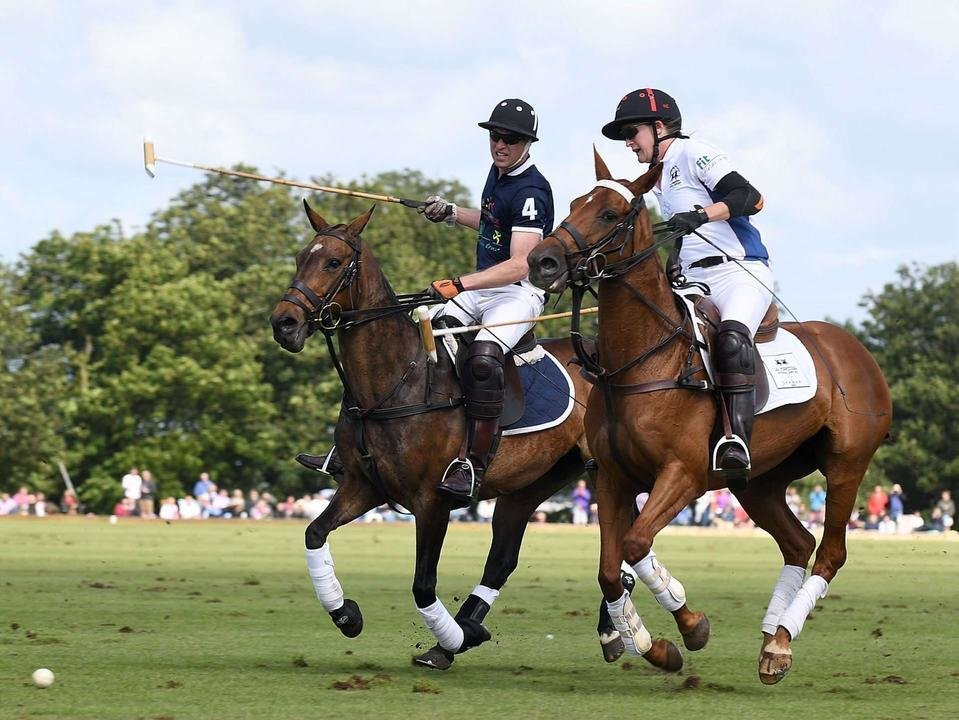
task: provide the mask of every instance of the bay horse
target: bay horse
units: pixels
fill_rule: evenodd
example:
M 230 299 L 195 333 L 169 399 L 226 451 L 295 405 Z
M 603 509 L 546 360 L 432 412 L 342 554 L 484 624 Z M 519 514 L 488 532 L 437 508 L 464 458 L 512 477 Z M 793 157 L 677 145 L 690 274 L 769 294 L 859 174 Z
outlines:
M 635 564 L 650 556 L 654 538 L 680 510 L 709 489 L 723 488 L 727 483 L 709 468 L 710 438 L 718 414 L 715 394 L 692 388 L 691 361 L 697 346 L 688 316 L 677 303 L 657 251 L 649 215 L 642 198 L 660 178 L 663 166 L 656 164 L 635 181 L 615 180 L 594 148 L 597 186 L 572 203 L 568 218 L 528 255 L 531 282 L 553 292 L 598 281 L 598 337 L 591 375 L 596 386 L 589 398 L 585 421 L 589 448 L 598 462 L 597 491 L 601 538 L 599 582 L 618 630 L 627 638 L 626 649 L 633 655 L 645 653 L 649 636 L 620 580 L 620 562 Z M 849 332 L 825 322 L 783 323 L 808 348 L 814 360 L 818 386 L 812 399 L 757 415 L 751 444 L 752 476 L 747 483 L 731 483 L 730 488 L 754 522 L 773 536 L 785 561 L 762 624 L 763 633 L 758 670 L 763 684 L 781 681 L 792 665 L 792 645 L 810 612 L 846 560 L 845 533 L 859 487 L 875 451 L 889 434 L 892 412 L 890 393 L 879 366 L 865 348 Z M 804 573 L 817 543 L 787 506 L 784 495 L 789 483 L 819 469 L 828 480 L 824 532 L 809 578 Z M 642 513 L 633 521 L 632 498 L 644 488 L 651 493 Z
M 481 622 L 516 564 L 528 519 L 538 505 L 582 473 L 589 456 L 583 429 L 586 398 L 592 387 L 573 372 L 576 401 L 567 419 L 553 428 L 504 437 L 483 484 L 481 498 L 498 497 L 492 521 L 493 536 L 481 583 L 452 618 L 436 597 L 437 569 L 452 503 L 436 489 L 449 458 L 458 454 L 465 431 L 462 395 L 453 362 L 442 352 L 437 363 L 428 362 L 418 330 L 408 315 L 411 303 L 400 304 L 371 249 L 361 243 L 361 234 L 374 208 L 347 224 L 331 225 L 304 200 L 305 210 L 315 235 L 296 255 L 296 271 L 290 287 L 271 315 L 274 338 L 287 351 L 298 353 L 315 330 L 322 328 L 346 393 L 335 433 L 335 444 L 346 471 L 328 507 L 305 530 L 307 561 L 317 596 L 343 634 L 354 638 L 362 629 L 362 616 L 357 602 L 345 598 L 334 571 L 327 538 L 332 531 L 384 503 L 399 504 L 410 510 L 416 519 L 416 558 L 412 591 L 416 605 L 439 644 L 414 661 L 429 667 L 447 669 L 454 655 L 491 639 Z M 684 605 L 673 611 L 688 649 L 703 647 L 708 639 L 708 621 Z M 659 668 L 672 671 L 682 666 L 682 656 L 672 642 L 657 639 L 647 659 Z M 622 654 L 622 642 L 607 618 L 600 618 L 600 631 L 607 662 Z M 543 340 L 540 344 L 566 366 L 576 355 L 569 340 Z M 332 340 L 334 334 L 339 339 L 339 361 Z

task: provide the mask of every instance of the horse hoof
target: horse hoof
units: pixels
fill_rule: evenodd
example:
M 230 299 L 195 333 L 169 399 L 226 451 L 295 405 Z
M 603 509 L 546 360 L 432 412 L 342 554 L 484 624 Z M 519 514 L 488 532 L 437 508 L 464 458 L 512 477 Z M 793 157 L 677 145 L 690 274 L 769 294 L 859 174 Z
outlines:
M 670 641 L 663 639 L 655 640 L 649 651 L 643 655 L 648 662 L 658 668 L 667 672 L 677 672 L 682 669 L 684 663 L 682 655 L 678 648 Z
M 330 615 L 334 623 L 340 630 L 343 635 L 349 638 L 355 638 L 362 632 L 363 626 L 363 619 L 362 614 L 357 603 L 350 599 L 345 599 L 342 607 L 331 612 Z
M 602 632 L 599 636 L 604 659 L 608 663 L 616 662 L 625 652 L 625 645 L 619 632 L 613 629 L 610 633 Z
M 768 685 L 776 684 L 782 680 L 791 668 L 792 662 L 792 650 L 787 646 L 783 646 L 773 641 L 764 646 L 760 655 L 758 667 L 759 678 L 762 683 Z
M 699 612 L 700 619 L 692 630 L 682 634 L 684 644 L 686 648 L 691 651 L 697 651 L 705 647 L 709 639 L 710 633 L 710 624 L 707 616 L 703 613 Z
M 470 618 L 466 618 L 455 621 L 462 629 L 464 633 L 464 639 L 460 648 L 457 652 L 462 653 L 491 639 L 491 634 L 487 628 L 478 621 Z
M 418 656 L 412 657 L 412 664 L 415 666 L 420 666 L 435 670 L 448 670 L 454 662 L 455 657 L 453 653 L 446 650 L 437 644 L 433 648 Z

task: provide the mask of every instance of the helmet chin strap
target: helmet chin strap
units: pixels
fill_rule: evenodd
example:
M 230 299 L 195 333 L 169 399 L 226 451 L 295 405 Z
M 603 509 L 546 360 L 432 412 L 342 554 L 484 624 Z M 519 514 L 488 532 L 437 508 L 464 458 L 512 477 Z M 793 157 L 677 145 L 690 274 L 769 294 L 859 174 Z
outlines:
M 518 160 L 513 164 L 502 171 L 502 174 L 507 174 L 517 167 L 521 165 L 529 156 L 529 151 L 533 140 L 528 140 L 525 145 L 523 152 Z
M 650 124 L 654 136 L 654 140 L 651 159 L 649 164 L 652 165 L 662 160 L 659 156 L 659 146 L 662 141 L 679 138 L 689 138 L 680 131 L 673 132 L 660 137 L 656 131 L 655 123 Z

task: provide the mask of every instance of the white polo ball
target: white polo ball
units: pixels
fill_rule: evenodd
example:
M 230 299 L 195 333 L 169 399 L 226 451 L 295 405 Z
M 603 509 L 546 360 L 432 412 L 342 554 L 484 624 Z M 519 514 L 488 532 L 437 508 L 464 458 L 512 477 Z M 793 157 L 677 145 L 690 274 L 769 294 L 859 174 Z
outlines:
M 34 671 L 32 675 L 32 679 L 35 685 L 39 688 L 46 688 L 52 685 L 54 682 L 55 677 L 53 672 L 49 669 L 45 668 L 41 668 Z

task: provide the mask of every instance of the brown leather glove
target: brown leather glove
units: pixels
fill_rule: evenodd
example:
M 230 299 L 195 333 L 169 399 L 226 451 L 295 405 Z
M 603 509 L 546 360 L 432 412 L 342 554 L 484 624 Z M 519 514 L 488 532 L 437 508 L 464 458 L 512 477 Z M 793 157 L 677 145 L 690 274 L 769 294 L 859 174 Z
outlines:
M 435 298 L 442 300 L 450 300 L 465 290 L 458 276 L 451 279 L 443 279 L 432 282 L 429 291 Z

